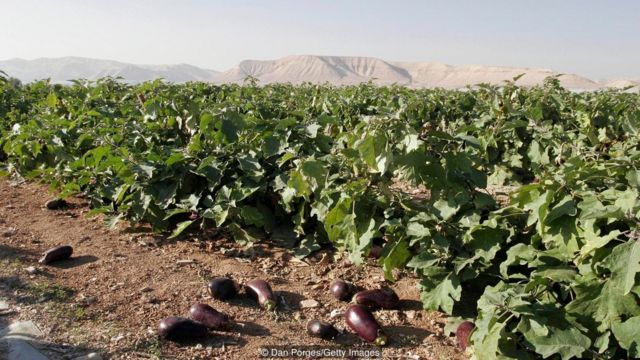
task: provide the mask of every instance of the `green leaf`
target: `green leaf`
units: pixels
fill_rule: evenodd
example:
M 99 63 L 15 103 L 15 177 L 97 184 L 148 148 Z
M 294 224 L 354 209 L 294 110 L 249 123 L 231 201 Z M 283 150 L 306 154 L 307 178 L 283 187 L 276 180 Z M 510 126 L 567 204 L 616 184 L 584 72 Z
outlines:
M 115 229 L 115 228 L 124 215 L 123 213 L 120 213 L 115 216 L 107 217 L 106 220 L 106 224 L 108 229 L 111 230 Z
M 407 267 L 417 269 L 426 269 L 437 264 L 440 259 L 434 255 L 426 252 L 422 252 L 417 255 L 413 256 L 410 261 L 406 265 Z
M 407 262 L 411 257 L 412 255 L 408 247 L 406 240 L 400 240 L 394 243 L 388 243 L 385 245 L 384 254 L 386 254 L 382 260 L 383 269 L 385 278 L 389 281 L 395 281 L 392 274 L 392 270 L 395 268 L 400 268 L 404 267 Z
M 320 250 L 322 247 L 315 238 L 314 236 L 310 235 L 302 240 L 298 248 L 294 249 L 294 256 L 299 259 L 303 259 L 316 251 Z
M 600 230 L 593 225 L 593 221 L 590 221 L 590 224 L 585 224 L 583 233 L 582 231 L 583 240 L 585 244 L 581 247 L 579 261 L 581 262 L 583 261 L 596 250 L 605 247 L 607 244 L 622 234 L 619 230 L 613 230 L 608 234 L 604 236 L 599 235 Z
M 315 160 L 308 160 L 301 163 L 301 170 L 305 177 L 310 180 L 311 189 L 314 191 L 324 186 L 328 174 L 327 165 Z
M 640 272 L 640 243 L 637 241 L 629 241 L 621 245 L 616 246 L 610 255 L 606 258 L 604 262 L 609 268 L 611 272 L 611 281 L 615 287 L 621 289 L 623 295 L 628 295 L 635 284 L 636 273 Z
M 630 185 L 637 188 L 638 189 L 640 189 L 640 170 L 629 170 L 626 176 L 626 178 L 629 184 Z
M 343 236 L 343 234 L 353 233 L 355 226 L 354 221 L 354 217 L 351 213 L 352 207 L 352 199 L 344 195 L 328 213 L 324 221 L 324 227 L 330 241 L 331 241 L 339 247 L 344 246 L 345 242 Z
M 556 205 L 551 209 L 544 220 L 545 224 L 549 224 L 553 221 L 561 217 L 566 215 L 571 216 L 575 216 L 577 213 L 577 209 L 573 200 L 570 196 L 566 196 Z
M 262 214 L 256 207 L 250 206 L 242 206 L 240 209 L 240 215 L 246 225 L 254 225 L 260 227 L 264 226 L 264 220 Z
M 491 360 L 496 359 L 499 352 L 499 340 L 504 337 L 504 328 L 506 324 L 502 322 L 495 322 L 491 321 L 492 325 L 487 329 L 478 328 L 474 332 L 472 336 L 473 351 L 478 360 Z
M 453 273 L 449 273 L 448 275 L 431 278 L 425 278 L 421 281 L 420 286 L 422 288 L 421 299 L 425 309 L 432 310 L 441 310 L 449 314 L 453 312 L 454 301 L 459 301 L 462 290 L 458 277 Z
M 241 115 L 234 111 L 227 111 L 220 115 L 222 119 L 221 132 L 225 138 L 228 143 L 232 143 L 238 141 L 239 137 L 239 132 L 244 128 L 245 124 Z
M 638 201 L 639 195 L 636 189 L 628 189 L 625 191 L 617 192 L 616 197 L 615 206 L 621 209 L 624 214 L 631 214 L 636 205 Z
M 172 239 L 177 237 L 183 232 L 192 224 L 194 223 L 194 220 L 191 220 L 187 221 L 181 222 L 177 224 L 176 228 L 168 238 L 168 239 Z
M 52 92 L 48 94 L 46 101 L 47 101 L 47 105 L 51 108 L 56 108 L 58 103 L 58 98 L 54 92 Z
M 400 156 L 394 160 L 395 172 L 399 179 L 406 181 L 413 185 L 426 184 L 430 188 L 443 188 L 446 184 L 446 176 L 444 168 L 433 158 L 420 151 L 414 151 Z
M 536 164 L 542 165 L 549 164 L 550 162 L 548 153 L 548 149 L 543 148 L 536 140 L 532 141 L 527 154 L 532 162 Z
M 381 173 L 385 173 L 389 165 L 391 158 L 391 154 L 387 152 L 387 137 L 382 133 L 377 133 L 373 134 L 367 134 L 363 140 L 356 147 L 365 163 L 373 170 Z
M 532 262 L 535 258 L 537 254 L 536 250 L 533 246 L 525 244 L 520 243 L 515 245 L 511 247 L 507 250 L 507 259 L 500 264 L 500 273 L 505 277 L 509 277 L 508 271 L 508 267 L 512 265 L 526 265 Z
M 231 223 L 228 228 L 236 242 L 243 246 L 246 246 L 258 242 L 257 233 L 250 231 L 244 229 L 235 223 Z
M 576 328 L 560 329 L 553 327 L 548 327 L 550 333 L 545 336 L 541 336 L 537 335 L 533 332 L 529 332 L 525 333 L 525 337 L 529 343 L 533 346 L 536 352 L 544 358 L 547 358 L 555 354 L 559 354 L 562 359 L 570 359 L 575 357 L 579 357 L 590 347 L 591 343 L 590 339 Z
M 613 333 L 621 347 L 629 352 L 629 356 L 635 358 L 640 357 L 640 330 L 640 316 L 635 316 L 621 323 L 617 323 L 613 325 L 612 330 Z
M 555 282 L 560 282 L 571 283 L 575 278 L 577 274 L 576 270 L 569 267 L 539 267 L 539 270 L 534 271 L 531 275 L 531 278 L 540 278 L 549 279 Z
M 484 225 L 480 225 L 471 229 L 465 236 L 466 247 L 474 253 L 474 258 L 481 258 L 488 262 L 495 258 L 496 253 L 500 250 L 501 246 L 505 239 L 505 235 L 504 231 Z
M 163 220 L 167 220 L 172 217 L 176 215 L 181 214 L 187 213 L 190 211 L 187 209 L 181 208 L 178 208 L 174 209 L 167 211 L 165 216 L 164 216 Z
M 450 198 L 446 200 L 440 199 L 433 203 L 434 208 L 438 210 L 438 215 L 445 221 L 450 219 L 454 215 L 455 215 L 460 208 L 460 206 L 454 199 Z
M 174 152 L 164 163 L 168 166 L 172 166 L 176 164 L 178 164 L 186 160 L 186 158 L 182 152 Z
M 589 319 L 601 332 L 611 328 L 615 323 L 619 323 L 623 315 L 628 314 L 640 314 L 640 308 L 634 294 L 623 295 L 623 288 L 616 286 L 615 282 L 609 280 L 604 282 L 604 286 L 600 282 L 578 283 L 574 285 L 575 299 L 566 306 L 567 311 L 577 317 Z

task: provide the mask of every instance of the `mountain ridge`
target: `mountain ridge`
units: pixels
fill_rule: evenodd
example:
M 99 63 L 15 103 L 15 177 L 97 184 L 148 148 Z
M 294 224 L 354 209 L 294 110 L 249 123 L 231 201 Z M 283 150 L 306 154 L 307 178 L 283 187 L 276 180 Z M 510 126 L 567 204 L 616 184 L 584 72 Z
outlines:
M 456 66 L 438 62 L 387 61 L 373 57 L 309 55 L 293 55 L 271 60 L 243 60 L 236 66 L 223 72 L 202 68 L 184 63 L 178 64 L 156 65 L 133 64 L 112 60 L 96 59 L 70 56 L 58 58 L 41 58 L 30 60 L 15 58 L 0 61 L 0 69 L 24 82 L 51 77 L 52 82 L 63 83 L 73 79 L 84 78 L 92 80 L 105 76 L 122 77 L 125 81 L 134 83 L 161 78 L 171 82 L 202 81 L 216 83 L 242 83 L 248 75 L 257 78 L 261 84 L 290 82 L 295 84 L 304 83 L 329 83 L 335 85 L 350 85 L 371 81 L 379 85 L 390 85 L 395 84 L 416 88 L 461 88 L 482 83 L 500 85 L 524 73 L 515 84 L 526 86 L 540 85 L 547 76 L 558 76 L 562 85 L 569 89 L 578 90 L 595 90 L 608 87 L 623 88 L 630 86 L 640 87 L 640 82 L 627 79 L 615 79 L 604 82 L 598 82 L 576 74 L 561 74 L 550 69 L 518 67 L 475 65 L 464 65 Z

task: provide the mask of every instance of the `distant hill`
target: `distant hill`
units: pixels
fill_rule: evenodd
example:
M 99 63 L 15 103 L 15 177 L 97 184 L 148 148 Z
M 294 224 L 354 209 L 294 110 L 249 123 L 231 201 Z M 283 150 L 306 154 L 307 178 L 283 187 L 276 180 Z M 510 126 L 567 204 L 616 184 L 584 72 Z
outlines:
M 57 83 L 83 78 L 92 80 L 107 76 L 122 77 L 127 81 L 134 83 L 161 78 L 173 82 L 202 81 L 213 81 L 218 74 L 216 71 L 203 69 L 188 64 L 168 65 L 137 65 L 115 61 L 74 57 L 64 57 L 62 58 L 41 58 L 33 60 L 13 59 L 0 62 L 0 69 L 24 82 L 48 78 Z
M 171 82 L 203 81 L 217 83 L 242 83 L 248 75 L 257 78 L 262 84 L 290 82 L 296 84 L 305 82 L 318 83 L 328 83 L 336 85 L 349 85 L 370 81 L 382 85 L 395 84 L 418 88 L 425 87 L 459 88 L 484 83 L 499 85 L 511 80 L 520 74 L 524 74 L 516 83 L 523 86 L 530 86 L 541 84 L 544 78 L 560 74 L 550 69 L 473 65 L 454 66 L 436 62 L 392 62 L 370 57 L 355 57 L 299 55 L 273 60 L 244 60 L 235 67 L 223 72 L 205 69 L 186 64 L 170 65 L 137 65 L 115 61 L 74 57 L 54 58 L 43 58 L 32 60 L 15 59 L 0 61 L 0 69 L 25 82 L 46 78 L 51 78 L 53 82 L 64 82 L 77 78 L 95 79 L 106 76 L 122 77 L 126 81 L 134 83 L 161 78 Z M 564 87 L 575 90 L 594 90 L 604 88 L 624 88 L 630 86 L 640 89 L 640 82 L 622 79 L 602 83 L 574 74 L 563 74 L 558 78 Z
M 620 79 L 618 80 L 614 80 L 606 82 L 604 85 L 609 88 L 620 88 L 618 89 L 627 88 L 632 88 L 636 89 L 640 88 L 640 81 L 624 80 Z

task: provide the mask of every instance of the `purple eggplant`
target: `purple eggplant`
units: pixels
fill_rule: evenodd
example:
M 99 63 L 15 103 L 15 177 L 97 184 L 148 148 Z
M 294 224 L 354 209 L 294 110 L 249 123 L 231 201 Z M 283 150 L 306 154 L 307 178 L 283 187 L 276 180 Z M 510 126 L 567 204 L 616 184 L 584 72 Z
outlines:
M 388 288 L 378 289 L 361 291 L 355 294 L 354 299 L 357 304 L 363 305 L 372 308 L 393 309 L 399 306 L 399 300 L 398 296 L 392 289 Z
M 328 323 L 322 322 L 316 319 L 307 322 L 307 330 L 308 334 L 325 339 L 331 339 L 335 338 L 338 334 L 338 330 L 332 325 Z
M 330 287 L 330 291 L 338 300 L 345 301 L 349 301 L 352 297 L 355 290 L 355 286 L 340 279 L 336 279 L 331 283 Z
M 159 335 L 164 338 L 174 341 L 183 341 L 195 338 L 201 338 L 208 335 L 208 328 L 202 324 L 186 318 L 172 316 L 164 319 L 160 322 L 159 329 Z
M 373 315 L 368 309 L 363 306 L 356 304 L 351 304 L 345 312 L 345 320 L 348 326 L 365 341 L 373 343 L 380 346 L 386 345 L 388 339 Z
M 383 251 L 383 247 L 379 245 L 373 245 L 370 250 L 368 256 L 370 258 L 377 259 L 381 257 Z
M 210 329 L 218 329 L 223 328 L 227 326 L 230 320 L 228 315 L 224 313 L 218 311 L 206 304 L 195 304 L 190 307 L 189 314 L 191 319 L 204 325 Z
M 260 279 L 254 279 L 245 284 L 245 291 L 248 296 L 252 299 L 258 302 L 260 306 L 269 311 L 275 310 L 277 303 L 277 299 L 269 284 L 265 281 Z
M 44 264 L 48 264 L 57 261 L 64 260 L 70 258 L 73 253 L 73 248 L 68 245 L 61 245 L 63 246 L 58 246 L 50 249 L 45 252 L 42 257 L 39 261 L 39 263 Z
M 456 337 L 458 348 L 463 351 L 465 351 L 469 344 L 470 334 L 475 328 L 475 323 L 468 321 L 464 321 L 460 323 L 456 331 Z
M 236 296 L 238 292 L 236 282 L 229 278 L 215 278 L 209 282 L 208 287 L 211 294 L 213 298 L 220 300 L 226 300 L 232 298 Z

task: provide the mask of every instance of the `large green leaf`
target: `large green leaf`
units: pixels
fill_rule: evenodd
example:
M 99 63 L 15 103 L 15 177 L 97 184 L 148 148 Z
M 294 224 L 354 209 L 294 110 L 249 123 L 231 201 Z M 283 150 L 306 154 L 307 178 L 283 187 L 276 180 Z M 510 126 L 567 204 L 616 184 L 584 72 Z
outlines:
M 635 316 L 623 322 L 614 324 L 612 328 L 613 333 L 622 348 L 628 350 L 631 357 L 636 357 L 640 356 L 640 331 L 637 330 L 640 328 L 640 316 Z

